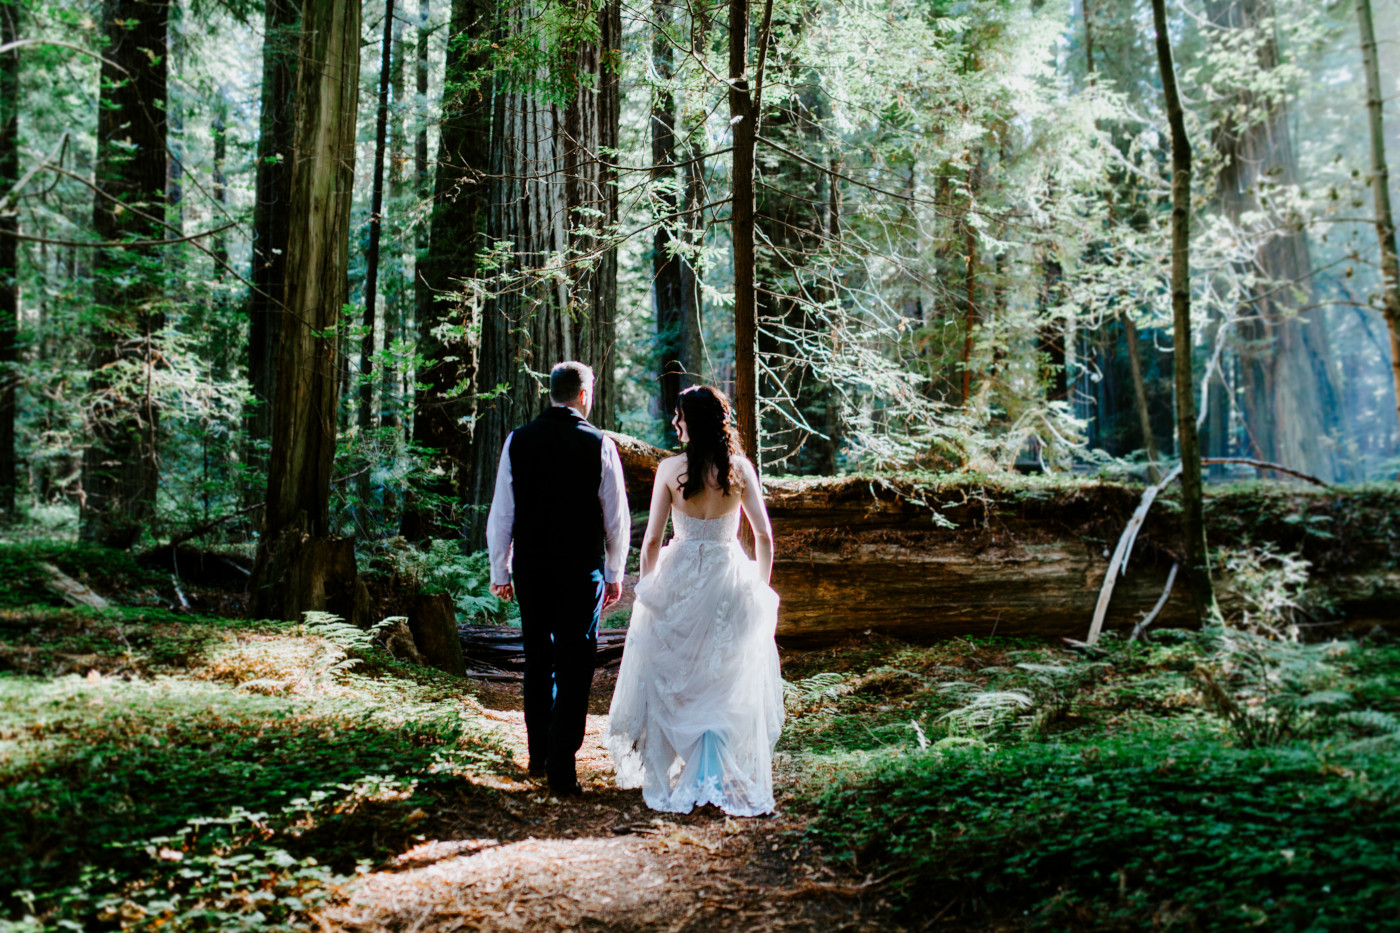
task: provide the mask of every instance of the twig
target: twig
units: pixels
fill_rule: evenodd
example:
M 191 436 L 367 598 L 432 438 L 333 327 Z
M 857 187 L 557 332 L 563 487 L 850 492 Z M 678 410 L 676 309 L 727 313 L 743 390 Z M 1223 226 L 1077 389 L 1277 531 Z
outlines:
M 1232 464 L 1248 466 L 1263 470 L 1271 470 L 1297 478 L 1324 488 L 1331 488 L 1330 484 L 1315 476 L 1287 467 L 1278 464 L 1247 458 L 1203 458 L 1201 462 L 1206 465 L 1219 464 Z
M 48 164 L 49 159 L 55 154 L 60 153 L 67 144 L 69 134 L 66 130 L 60 138 L 59 142 L 54 148 L 54 153 L 44 160 L 32 166 L 4 198 L 0 200 L 0 212 L 4 211 L 18 198 L 19 194 L 33 176 Z
M 181 535 L 173 537 L 165 547 L 174 548 L 185 542 L 201 535 L 224 523 L 263 507 L 264 503 L 259 502 L 213 520 Z
M 1136 624 L 1130 636 L 1129 641 L 1134 642 L 1144 635 L 1147 628 L 1158 615 L 1166 603 L 1172 591 L 1179 567 L 1179 563 L 1173 563 L 1168 575 L 1164 590 L 1155 606 L 1140 622 Z
M 28 39 L 20 39 L 0 46 L 0 55 L 21 47 L 36 45 L 48 45 L 70 49 L 95 59 L 116 69 L 124 74 L 130 73 L 121 65 L 96 53 L 77 45 L 54 40 Z
M 212 229 L 176 238 L 121 241 L 84 241 L 60 240 L 24 234 L 7 230 L 0 230 L 0 233 L 21 241 L 57 246 L 80 248 L 111 249 L 173 245 L 203 238 L 222 232 L 238 225 L 236 220 Z

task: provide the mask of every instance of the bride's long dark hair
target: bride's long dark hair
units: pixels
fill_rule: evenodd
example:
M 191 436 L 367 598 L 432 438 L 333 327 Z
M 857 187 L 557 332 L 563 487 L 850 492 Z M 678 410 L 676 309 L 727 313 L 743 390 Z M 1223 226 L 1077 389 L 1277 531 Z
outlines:
M 685 451 L 687 455 L 687 471 L 677 480 L 684 500 L 703 491 L 709 471 L 714 468 L 719 489 L 726 496 L 742 487 L 742 479 L 734 459 L 742 455 L 741 442 L 736 428 L 733 408 L 726 394 L 714 387 L 702 385 L 684 389 L 677 398 L 676 410 L 684 419 L 688 436 Z

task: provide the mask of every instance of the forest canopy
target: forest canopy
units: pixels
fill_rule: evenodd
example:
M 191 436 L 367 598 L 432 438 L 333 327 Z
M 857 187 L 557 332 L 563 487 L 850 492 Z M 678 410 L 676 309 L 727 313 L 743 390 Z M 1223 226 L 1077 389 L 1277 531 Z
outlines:
M 1150 2 L 1100 0 L 653 2 L 233 0 L 0 0 L 0 366 L 0 506 L 93 541 L 125 547 L 211 526 L 270 539 L 292 527 L 320 536 L 479 537 L 504 435 L 545 405 L 543 376 L 557 359 L 580 358 L 599 373 L 593 421 L 667 448 L 675 396 L 685 385 L 709 381 L 731 392 L 765 474 L 839 474 L 872 469 L 1080 472 L 1155 478 L 1179 455 L 1172 286 L 1172 138 Z M 1280 475 L 1268 463 L 1328 482 L 1391 478 L 1400 464 L 1393 343 L 1400 310 L 1386 153 L 1397 150 L 1396 83 L 1395 1 L 1186 0 L 1163 7 L 1193 164 L 1189 202 L 1189 374 L 1207 479 Z

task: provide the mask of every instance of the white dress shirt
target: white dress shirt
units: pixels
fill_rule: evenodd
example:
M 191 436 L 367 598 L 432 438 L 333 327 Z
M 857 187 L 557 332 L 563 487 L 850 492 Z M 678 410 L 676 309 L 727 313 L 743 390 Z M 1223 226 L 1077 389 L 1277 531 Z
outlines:
M 630 540 L 630 519 L 625 492 L 625 480 L 616 445 L 611 438 L 604 436 L 602 444 L 602 474 L 598 493 L 603 515 L 605 538 L 604 581 L 610 583 L 620 582 L 623 577 Z M 512 473 L 509 452 L 513 431 L 503 446 L 486 532 L 491 568 L 491 582 L 497 586 L 511 583 L 515 505 Z M 572 408 L 582 419 L 583 413 L 569 406 L 555 406 Z

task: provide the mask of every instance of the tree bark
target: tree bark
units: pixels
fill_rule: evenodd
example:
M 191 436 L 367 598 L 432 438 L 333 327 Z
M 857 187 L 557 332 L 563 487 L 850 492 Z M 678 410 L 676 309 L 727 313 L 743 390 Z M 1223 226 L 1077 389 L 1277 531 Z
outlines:
M 355 155 L 355 130 L 359 72 L 360 4 L 325 0 L 305 0 L 298 60 L 308 65 L 299 71 L 296 99 L 295 140 L 291 190 L 286 313 L 281 332 L 266 510 L 252 582 L 252 611 L 255 616 L 288 619 L 335 604 L 355 603 L 353 543 L 330 538 L 329 490 L 336 443 L 341 347 L 338 320 L 347 296 L 348 245 Z M 343 554 L 350 544 L 348 566 Z
M 1165 0 L 1152 0 L 1158 61 L 1170 127 L 1172 164 L 1171 281 L 1178 442 L 1182 465 L 1182 526 L 1185 539 L 1185 568 L 1197 617 L 1203 624 L 1218 617 L 1206 545 L 1203 510 L 1203 487 L 1196 423 L 1191 359 L 1192 349 L 1190 310 L 1190 238 L 1192 155 L 1177 87 L 1165 10 Z
M 679 221 L 676 214 L 680 201 L 676 187 L 679 183 L 674 159 L 676 144 L 676 100 L 670 87 L 664 85 L 655 89 L 651 112 L 652 179 L 660 222 L 654 232 L 652 247 L 652 294 L 658 346 L 658 398 L 667 446 L 674 446 L 676 439 L 670 419 L 684 382 L 686 369 L 684 339 L 686 330 L 683 273 L 684 257 L 678 253 L 674 232 Z M 653 0 L 653 17 L 657 24 L 652 43 L 652 59 L 655 70 L 662 83 L 673 78 L 674 52 L 671 37 L 665 33 L 674 30 L 673 5 L 667 0 Z
M 1224 160 L 1217 181 L 1217 195 L 1225 214 L 1239 227 L 1248 213 L 1266 214 L 1268 226 L 1281 232 L 1265 234 L 1258 244 L 1253 265 L 1271 280 L 1258 286 L 1238 325 L 1242 379 L 1242 412 L 1255 459 L 1288 463 L 1331 480 L 1341 479 L 1338 430 L 1345 427 L 1341 418 L 1340 379 L 1321 309 L 1300 314 L 1296 307 L 1312 305 L 1311 257 L 1306 233 L 1269 209 L 1260 195 L 1260 186 L 1289 185 L 1296 180 L 1296 159 L 1285 101 L 1241 89 L 1222 103 L 1227 109 L 1213 140 Z M 1207 5 L 1211 21 L 1222 29 L 1271 29 L 1272 0 L 1211 0 Z M 1278 66 L 1278 47 L 1270 34 L 1256 48 L 1256 66 L 1265 74 Z M 1233 114 L 1244 112 L 1252 114 L 1242 121 Z
M 81 539 L 117 548 L 130 548 L 154 518 L 158 473 L 158 409 L 149 384 L 157 353 L 156 339 L 165 322 L 158 308 L 162 292 L 161 254 L 156 246 L 100 249 L 96 257 L 94 298 L 100 314 L 89 361 L 92 404 L 89 412 L 91 441 L 83 456 L 82 483 L 85 497 L 80 526 Z M 166 125 L 168 0 L 107 0 L 103 8 L 103 27 L 108 43 L 101 71 L 95 178 L 99 191 L 94 200 L 94 227 L 101 240 L 158 239 L 165 229 L 152 217 L 163 215 L 166 189 Z M 141 210 L 122 210 L 121 203 Z
M 458 535 L 461 527 L 453 501 L 479 501 L 471 498 L 471 439 L 476 406 L 478 350 L 470 336 L 480 322 L 481 296 L 460 284 L 479 275 L 478 252 L 486 247 L 490 187 L 485 179 L 491 153 L 494 80 L 485 75 L 496 6 L 488 0 L 453 0 L 444 74 L 444 100 L 428 241 L 416 275 L 420 287 L 417 322 L 420 365 L 414 402 L 413 441 L 433 452 L 428 484 L 418 490 L 417 501 L 405 512 L 401 531 L 411 540 Z
M 15 515 L 17 502 L 16 375 L 12 370 L 18 360 L 17 343 L 19 321 L 18 242 L 11 234 L 19 232 L 18 205 L 0 204 L 0 518 L 10 518 Z M 19 177 L 18 139 L 19 101 L 19 48 L 0 54 L 0 192 L 8 193 L 14 189 Z M 0 0 L 0 46 L 18 41 L 21 9 L 18 0 Z
M 267 466 L 266 446 L 272 437 L 273 403 L 286 281 L 295 105 L 297 82 L 297 25 L 300 15 L 300 0 L 266 0 L 264 22 L 263 72 L 252 228 L 252 255 L 248 307 L 249 329 L 248 368 L 253 404 L 246 421 L 249 443 L 246 457 L 252 477 L 265 476 Z M 250 484 L 250 498 L 262 499 L 261 491 Z
M 1130 367 L 1134 388 L 1135 405 L 1147 458 L 1150 481 L 1156 483 L 1158 479 L 1158 454 L 1155 437 L 1150 418 L 1141 361 L 1137 327 L 1130 310 L 1125 310 L 1122 315 L 1128 350 Z
M 366 271 L 360 359 L 358 424 L 363 436 L 374 427 L 376 411 L 374 403 L 375 383 L 373 379 L 377 290 L 378 282 L 384 194 L 384 165 L 388 123 L 388 100 L 392 67 L 393 32 L 395 0 L 386 0 L 385 5 L 377 107 L 369 235 L 366 253 Z M 361 486 L 362 499 L 368 496 L 369 485 L 367 472 Z
M 1371 178 L 1376 215 L 1375 225 L 1381 256 L 1381 271 L 1383 283 L 1383 307 L 1390 335 L 1391 359 L 1398 417 L 1400 415 L 1400 254 L 1389 194 L 1389 176 L 1384 137 L 1384 94 L 1379 72 L 1377 46 L 1370 0 L 1356 0 L 1366 76 L 1368 117 L 1370 135 L 1372 171 Z
M 735 387 L 733 401 L 740 440 L 745 453 L 761 473 L 762 458 L 759 443 L 757 345 L 754 237 L 754 161 L 756 137 L 755 114 L 747 69 L 747 45 L 749 25 L 749 0 L 729 0 L 729 100 L 733 143 L 731 224 L 734 276 Z
M 411 267 L 404 257 L 403 226 L 401 222 L 394 227 L 393 241 L 396 260 L 391 269 L 393 277 L 385 290 L 386 294 L 382 347 L 384 358 L 380 381 L 381 403 L 381 426 L 395 429 L 400 423 L 401 391 L 399 387 L 400 368 L 391 353 L 406 320 L 404 270 Z M 389 142 L 390 162 L 388 195 L 392 211 L 403 211 L 407 196 L 405 165 L 407 103 L 405 99 L 406 81 L 406 43 L 404 39 L 404 21 L 401 16 L 395 19 L 393 38 L 394 54 L 391 72 L 391 90 L 393 110 Z
M 419 0 L 419 14 L 416 45 L 415 88 L 415 117 L 417 124 L 414 139 L 414 158 L 416 195 L 420 204 L 427 203 L 432 195 L 432 176 L 428 160 L 428 139 L 426 105 L 429 88 L 429 59 L 428 55 L 430 0 Z M 430 223 L 420 222 L 415 225 L 412 297 L 415 323 L 423 320 L 431 311 L 432 294 L 422 279 L 422 273 L 430 242 Z M 405 372 L 404 384 L 405 412 L 405 440 L 411 440 L 415 429 L 413 408 L 408 402 L 412 388 L 416 383 L 416 370 L 410 365 Z
M 609 238 L 617 220 L 616 173 L 610 164 L 614 157 L 603 152 L 617 149 L 619 137 L 622 26 L 620 0 L 605 0 L 597 12 L 598 42 L 581 43 L 574 53 L 575 68 L 583 79 L 564 112 L 564 135 L 561 141 L 566 203 L 567 242 L 570 260 L 570 313 L 561 324 L 573 332 L 568 341 L 574 348 L 574 357 L 590 366 L 595 372 L 594 398 L 590 421 L 603 428 L 615 427 L 615 405 L 617 253 Z M 589 90 L 591 76 L 597 90 Z
M 511 250 L 496 273 L 485 308 L 478 359 L 479 384 L 491 394 L 480 402 L 471 440 L 469 502 L 490 502 L 502 446 L 510 430 L 536 416 L 546 404 L 547 388 L 542 377 L 556 361 L 578 359 L 594 368 L 596 396 L 591 421 L 605 428 L 612 418 L 613 320 L 616 297 L 616 258 L 597 255 L 603 233 L 617 215 L 612 169 L 606 164 L 599 147 L 616 146 L 619 97 L 614 68 L 620 33 L 620 7 L 609 1 L 597 12 L 599 43 L 583 43 L 572 51 L 582 81 L 568 104 L 550 103 L 529 90 L 521 76 L 496 93 L 491 140 L 489 237 L 493 243 L 507 242 Z M 539 13 L 531 1 L 509 10 L 504 29 L 519 32 L 528 29 Z M 467 533 L 474 547 L 484 543 L 485 513 L 477 513 Z M 547 265 L 557 256 L 566 256 L 565 275 L 546 274 Z M 596 90 L 589 90 L 589 75 L 596 76 Z

